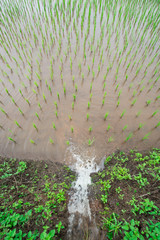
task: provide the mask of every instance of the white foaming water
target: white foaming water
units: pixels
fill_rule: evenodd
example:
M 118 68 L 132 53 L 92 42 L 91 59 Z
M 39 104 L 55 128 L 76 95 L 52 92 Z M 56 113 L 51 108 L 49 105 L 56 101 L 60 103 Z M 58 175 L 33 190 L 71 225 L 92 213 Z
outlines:
M 91 183 L 91 179 L 90 174 L 96 172 L 98 172 L 102 167 L 103 166 L 98 166 L 95 162 L 96 157 L 94 153 L 94 150 L 90 148 L 91 151 L 87 150 L 83 151 L 76 147 L 72 145 L 67 149 L 67 156 L 69 156 L 72 161 L 72 162 L 76 162 L 69 168 L 77 173 L 77 178 L 75 182 L 73 182 L 72 187 L 73 192 L 72 190 L 71 196 L 68 207 L 69 215 L 70 213 L 69 219 L 69 223 L 68 234 L 71 234 L 73 225 L 75 218 L 75 217 L 78 212 L 79 217 L 78 224 L 80 226 L 83 220 L 81 219 L 84 217 L 89 217 L 90 222 L 91 220 L 91 213 L 88 196 L 88 187 Z

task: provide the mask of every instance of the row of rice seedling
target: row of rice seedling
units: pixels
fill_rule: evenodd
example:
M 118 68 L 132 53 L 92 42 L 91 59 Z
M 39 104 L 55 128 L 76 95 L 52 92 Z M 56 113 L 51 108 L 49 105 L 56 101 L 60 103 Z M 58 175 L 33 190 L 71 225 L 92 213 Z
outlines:
M 49 141 L 52 146 L 62 148 L 71 137 L 73 141 L 84 142 L 88 145 L 97 144 L 96 139 L 100 139 L 106 148 L 111 145 L 122 147 L 135 144 L 139 141 L 142 149 L 145 139 L 148 145 L 154 141 L 158 145 L 159 123 L 159 89 L 160 70 L 159 17 L 160 7 L 156 1 L 137 1 L 131 2 L 127 0 L 109 1 L 72 0 L 62 1 L 57 0 L 48 2 L 39 0 L 26 2 L 17 0 L 13 3 L 9 0 L 2 4 L 1 18 L 0 59 L 1 63 L 0 82 L 1 93 L 0 100 L 0 124 L 4 129 L 1 133 L 1 143 L 9 141 L 15 143 L 15 150 L 24 144 L 20 140 L 22 135 L 27 141 L 26 153 L 30 148 L 32 142 L 34 151 L 40 154 L 43 144 L 47 149 Z M 15 135 L 15 141 L 13 136 L 8 136 L 7 128 L 12 128 Z M 77 132 L 83 132 L 82 136 L 77 136 Z M 58 137 L 62 135 L 63 143 Z M 38 138 L 42 139 L 41 144 Z

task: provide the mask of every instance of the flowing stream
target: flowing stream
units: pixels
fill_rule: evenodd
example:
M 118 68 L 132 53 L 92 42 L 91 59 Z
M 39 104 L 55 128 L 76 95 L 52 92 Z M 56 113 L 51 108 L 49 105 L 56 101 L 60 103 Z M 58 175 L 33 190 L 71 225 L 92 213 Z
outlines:
M 68 207 L 69 215 L 70 213 L 69 219 L 68 238 L 72 240 L 73 231 L 74 225 L 77 229 L 77 231 L 83 228 L 83 226 L 87 223 L 84 223 L 84 219 L 88 221 L 89 222 L 93 221 L 94 223 L 94 219 L 92 219 L 88 196 L 88 187 L 91 183 L 91 179 L 90 174 L 96 172 L 98 172 L 102 167 L 103 169 L 103 160 L 99 165 L 95 162 L 96 156 L 93 149 L 83 151 L 73 145 L 71 145 L 67 150 L 68 156 L 70 156 L 70 160 L 71 158 L 74 163 L 70 166 L 71 169 L 77 173 L 77 177 L 76 181 L 73 182 L 72 186 L 72 190 L 70 194 L 71 195 Z M 96 228 L 96 225 L 93 227 Z

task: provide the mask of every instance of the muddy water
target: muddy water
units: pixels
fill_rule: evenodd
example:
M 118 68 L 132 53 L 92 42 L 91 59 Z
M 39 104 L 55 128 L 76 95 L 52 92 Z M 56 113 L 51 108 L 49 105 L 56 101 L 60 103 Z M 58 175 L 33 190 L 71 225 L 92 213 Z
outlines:
M 95 150 L 95 155 L 100 159 L 106 154 L 111 153 L 117 149 L 127 150 L 131 148 L 141 150 L 160 146 L 160 127 L 155 127 L 160 120 L 160 111 L 153 116 L 152 115 L 156 110 L 160 110 L 160 98 L 156 98 L 160 95 L 160 38 L 157 24 L 157 16 L 158 8 L 157 3 L 145 5 L 130 4 L 125 0 L 123 4 L 118 1 L 106 6 L 104 2 L 97 5 L 95 39 L 94 32 L 95 6 L 91 3 L 91 16 L 89 32 L 86 38 L 85 57 L 83 48 L 88 25 L 88 16 L 90 0 L 86 6 L 84 1 L 76 3 L 70 18 L 69 9 L 74 5 L 71 0 L 71 7 L 63 6 L 60 2 L 57 8 L 58 18 L 55 9 L 53 13 L 55 25 L 51 21 L 50 7 L 46 6 L 46 14 L 42 3 L 40 3 L 40 10 L 34 1 L 24 8 L 24 10 L 18 18 L 13 8 L 13 18 L 8 21 L 4 20 L 5 24 L 2 28 L 1 40 L 5 43 L 0 46 L 1 57 L 0 62 L 1 69 L 0 76 L 0 107 L 4 109 L 7 115 L 0 112 L 0 155 L 11 157 L 37 159 L 46 159 L 64 162 L 64 156 L 67 146 L 66 142 L 70 141 L 78 145 L 88 148 L 88 141 L 94 139 L 92 146 Z M 148 21 L 146 17 L 149 10 L 154 15 L 155 31 L 152 25 L 147 25 Z M 126 15 L 126 10 L 128 6 L 134 9 L 134 13 L 130 19 Z M 81 32 L 81 19 L 85 7 L 86 10 L 83 26 L 83 32 Z M 6 8 L 8 1 L 3 8 L 3 14 L 9 18 Z M 148 139 L 142 140 L 144 136 L 149 133 Z M 127 142 L 126 139 L 131 132 L 132 136 Z M 54 144 L 50 143 L 49 138 L 53 138 Z M 51 65 L 53 69 L 53 76 L 51 76 Z M 18 108 L 22 110 L 25 115 L 21 114 Z M 108 111 L 108 117 L 104 120 L 105 115 Z M 10 141 L 8 137 L 12 138 L 16 142 Z M 79 34 L 76 41 L 76 34 L 79 30 Z M 19 123 L 20 127 L 15 124 L 15 120 Z M 126 40 L 129 44 L 124 48 Z M 57 4 L 53 1 L 52 8 Z M 126 16 L 127 24 L 123 23 Z M 103 18 L 101 23 L 103 8 L 104 8 Z M 73 98 L 73 94 L 77 95 L 75 100 Z M 37 129 L 32 126 L 35 122 Z M 38 37 L 34 42 L 34 35 Z M 120 117 L 124 110 L 124 117 Z M 72 70 L 69 66 L 72 61 Z M 56 129 L 52 128 L 54 122 Z M 45 93 L 46 100 L 42 97 Z M 150 105 L 145 103 L 150 100 Z M 11 100 L 12 96 L 16 104 Z M 39 87 L 34 84 L 35 80 Z M 140 123 L 144 126 L 139 128 Z M 91 126 L 92 132 L 88 131 Z M 30 100 L 28 104 L 25 99 Z M 110 12 L 108 23 L 107 18 Z M 34 114 L 38 113 L 39 118 Z M 123 131 L 124 126 L 128 127 Z M 31 138 L 35 143 L 30 142 Z M 120 18 L 120 8 L 122 13 Z M 76 23 L 74 28 L 74 18 Z M 60 94 L 58 99 L 57 92 Z M 40 103 L 41 109 L 37 104 Z M 66 90 L 64 94 L 64 85 Z M 57 110 L 55 103 L 57 101 Z M 90 107 L 87 106 L 90 101 Z M 89 116 L 87 121 L 87 112 Z M 136 116 L 139 111 L 140 115 Z
M 91 216 L 91 213 L 88 196 L 88 187 L 91 183 L 91 179 L 90 174 L 98 171 L 103 168 L 103 165 L 104 159 L 101 160 L 101 164 L 97 165 L 95 161 L 96 157 L 95 152 L 93 147 L 89 148 L 88 150 L 81 148 L 78 147 L 73 144 L 71 144 L 67 149 L 65 155 L 65 159 L 70 160 L 71 164 L 71 169 L 77 173 L 77 178 L 75 182 L 73 182 L 72 187 L 72 192 L 69 194 L 71 195 L 68 206 L 69 218 L 69 223 L 67 237 L 68 235 L 68 239 L 77 239 L 77 235 L 78 233 L 83 235 L 84 237 L 86 230 L 90 231 L 91 229 L 91 222 L 92 224 L 92 232 L 94 229 L 94 235 L 95 235 L 93 239 L 98 235 L 98 228 L 97 230 L 96 225 L 94 222 L 94 218 L 95 217 Z M 75 238 L 75 233 L 76 233 L 76 237 Z M 76 228 L 76 232 L 75 231 Z

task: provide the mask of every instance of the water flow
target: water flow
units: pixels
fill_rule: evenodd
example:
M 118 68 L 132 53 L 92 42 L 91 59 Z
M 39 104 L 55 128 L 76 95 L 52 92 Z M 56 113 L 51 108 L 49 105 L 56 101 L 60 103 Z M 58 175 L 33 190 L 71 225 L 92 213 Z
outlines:
M 77 173 L 77 178 L 75 182 L 73 182 L 72 187 L 72 192 L 70 193 L 71 197 L 69 202 L 68 209 L 70 215 L 69 218 L 69 222 L 68 235 L 71 236 L 73 230 L 73 226 L 76 222 L 76 227 L 80 229 L 81 227 L 82 229 L 83 220 L 88 219 L 91 223 L 91 213 L 88 196 L 88 187 L 91 183 L 91 179 L 90 174 L 98 171 L 103 166 L 97 165 L 95 161 L 96 157 L 93 150 L 93 148 L 91 152 L 87 151 L 88 150 L 83 151 L 72 145 L 67 149 L 68 153 L 70 153 L 70 157 L 74 163 L 74 164 L 71 165 L 71 169 Z

